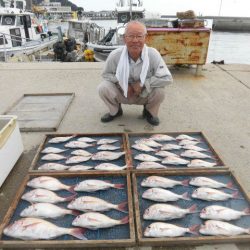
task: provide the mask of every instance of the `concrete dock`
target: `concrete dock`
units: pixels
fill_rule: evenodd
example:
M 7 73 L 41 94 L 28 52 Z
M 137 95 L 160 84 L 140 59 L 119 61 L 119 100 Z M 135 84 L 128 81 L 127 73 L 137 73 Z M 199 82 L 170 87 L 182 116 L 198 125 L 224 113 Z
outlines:
M 104 63 L 0 63 L 0 115 L 7 110 L 19 99 L 25 94 L 44 93 L 75 93 L 75 97 L 64 117 L 57 131 L 59 133 L 88 133 L 123 132 L 193 132 L 202 131 L 226 165 L 231 169 L 242 184 L 246 192 L 250 193 L 250 86 L 250 65 L 216 65 L 208 64 L 203 67 L 202 76 L 194 76 L 195 68 L 170 67 L 175 82 L 166 88 L 166 98 L 161 108 L 159 117 L 161 121 L 160 125 L 156 127 L 151 126 L 141 117 L 142 107 L 123 105 L 124 115 L 108 124 L 101 123 L 100 118 L 107 110 L 97 94 L 97 86 L 101 80 L 101 74 Z M 44 138 L 45 132 L 26 132 L 22 134 L 25 151 L 0 189 L 0 224 L 8 209 L 19 186 L 26 175 L 38 147 Z M 214 244 L 201 246 L 175 247 L 168 247 L 160 249 L 187 250 L 250 250 L 250 244 Z M 160 248 L 143 247 L 138 249 L 150 250 Z

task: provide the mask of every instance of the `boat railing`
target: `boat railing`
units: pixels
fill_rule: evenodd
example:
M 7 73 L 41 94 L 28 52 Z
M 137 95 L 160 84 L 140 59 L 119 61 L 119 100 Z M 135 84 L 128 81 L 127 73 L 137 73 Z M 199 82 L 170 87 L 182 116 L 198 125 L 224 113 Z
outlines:
M 95 23 L 91 23 L 88 28 L 88 33 L 87 31 L 88 37 L 88 41 L 92 43 L 96 43 L 102 39 L 105 35 L 105 29 L 102 27 L 101 27 Z

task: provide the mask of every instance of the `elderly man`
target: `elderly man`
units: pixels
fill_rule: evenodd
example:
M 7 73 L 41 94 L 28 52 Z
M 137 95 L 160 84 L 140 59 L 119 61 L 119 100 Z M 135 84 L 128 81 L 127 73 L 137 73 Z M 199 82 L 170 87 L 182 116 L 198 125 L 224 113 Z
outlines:
M 112 51 L 107 59 L 102 76 L 104 80 L 98 87 L 99 95 L 109 109 L 110 112 L 101 117 L 101 122 L 109 122 L 123 114 L 121 104 L 129 104 L 144 105 L 143 112 L 143 116 L 150 124 L 155 126 L 159 125 L 158 113 L 160 105 L 163 101 L 165 96 L 164 89 L 165 86 L 173 81 L 171 74 L 157 50 L 145 45 L 146 28 L 145 25 L 137 21 L 130 21 L 125 28 L 124 40 L 125 46 Z

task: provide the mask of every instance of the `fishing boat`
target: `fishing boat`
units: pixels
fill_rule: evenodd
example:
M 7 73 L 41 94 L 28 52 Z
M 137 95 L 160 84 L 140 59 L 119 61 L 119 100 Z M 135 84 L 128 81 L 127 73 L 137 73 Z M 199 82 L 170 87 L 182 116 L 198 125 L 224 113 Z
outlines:
M 0 60 L 7 61 L 9 57 L 17 54 L 24 53 L 26 54 L 36 50 L 42 49 L 50 46 L 57 41 L 57 36 L 53 36 L 51 32 L 48 31 L 48 27 L 46 21 L 40 21 L 36 18 L 35 14 L 30 12 L 26 11 L 26 0 L 15 0 L 13 7 L 10 0 L 4 0 L 4 7 L 0 7 Z

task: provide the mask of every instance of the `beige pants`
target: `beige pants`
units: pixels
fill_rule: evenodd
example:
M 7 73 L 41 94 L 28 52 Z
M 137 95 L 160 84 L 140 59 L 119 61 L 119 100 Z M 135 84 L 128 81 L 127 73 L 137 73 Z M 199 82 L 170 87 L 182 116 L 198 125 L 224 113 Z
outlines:
M 115 84 L 107 81 L 103 81 L 98 87 L 98 91 L 101 98 L 104 102 L 108 108 L 111 115 L 115 115 L 118 111 L 119 105 L 120 103 L 124 104 L 128 104 L 145 105 L 146 108 L 150 113 L 153 117 L 157 117 L 160 105 L 163 101 L 165 96 L 164 88 L 153 88 L 152 92 L 145 98 L 134 96 L 130 98 L 125 98 L 121 89 Z

